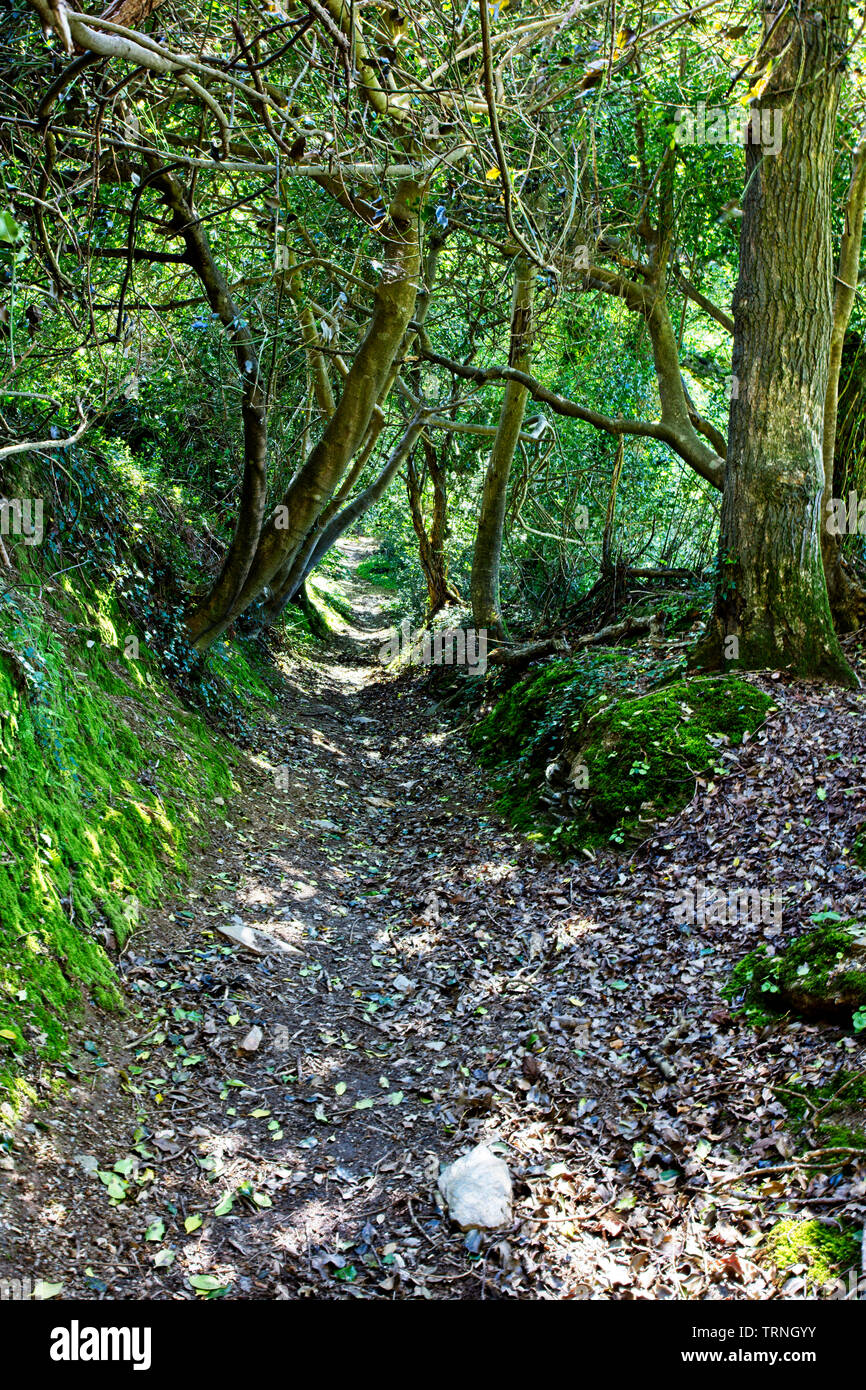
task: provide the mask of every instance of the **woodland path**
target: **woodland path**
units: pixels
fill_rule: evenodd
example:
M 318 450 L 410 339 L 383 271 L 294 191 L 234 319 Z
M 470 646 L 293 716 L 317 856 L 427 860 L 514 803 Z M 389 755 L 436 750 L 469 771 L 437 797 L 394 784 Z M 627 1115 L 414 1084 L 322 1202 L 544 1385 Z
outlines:
M 242 766 L 243 794 L 226 808 L 188 894 L 150 917 L 121 959 L 133 1013 L 112 1023 L 90 1015 L 69 1100 L 31 1114 L 1 1166 L 0 1274 L 61 1283 L 64 1297 L 188 1299 L 225 1289 L 227 1298 L 765 1298 L 803 1293 L 796 1277 L 780 1292 L 755 1247 L 781 1207 L 830 1220 L 866 1216 L 865 1160 L 798 1174 L 778 1086 L 795 1073 L 817 1084 L 842 1066 L 865 1067 L 866 1048 L 836 1028 L 795 1025 L 757 1032 L 732 1019 L 717 990 L 734 959 L 776 928 L 704 926 L 685 933 L 670 917 L 675 887 L 690 880 L 784 886 L 803 922 L 830 896 L 837 910 L 864 908 L 864 875 L 840 853 L 853 803 L 864 804 L 863 696 L 791 687 L 771 728 L 734 756 L 723 788 L 699 788 L 692 805 L 648 840 L 631 865 L 619 861 L 558 863 L 501 824 L 460 737 L 426 695 L 423 677 L 387 678 L 374 658 L 387 618 L 378 592 L 356 580 L 348 586 L 358 618 L 345 656 L 326 655 L 287 670 L 284 703 Z M 515 1225 L 483 1238 L 454 1231 L 434 1202 L 437 1167 L 482 1140 L 497 1144 L 515 1180 Z M 769 1165 L 780 1170 L 769 1194 L 732 1176 Z M 829 727 L 846 752 L 828 778 L 819 738 Z M 218 927 L 252 927 L 264 955 L 231 943 Z M 358 540 L 342 547 L 352 566 L 368 551 Z M 288 767 L 286 790 L 274 784 L 277 767 Z

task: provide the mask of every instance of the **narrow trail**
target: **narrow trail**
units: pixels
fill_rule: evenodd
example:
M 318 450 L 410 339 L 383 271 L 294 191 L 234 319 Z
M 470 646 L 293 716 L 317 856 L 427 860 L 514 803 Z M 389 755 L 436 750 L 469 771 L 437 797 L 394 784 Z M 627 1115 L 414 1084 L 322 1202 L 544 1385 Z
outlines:
M 182 901 L 152 915 L 120 960 L 133 1012 L 120 1022 L 88 1018 L 68 1101 L 31 1114 L 1 1165 L 0 1275 L 61 1283 L 66 1298 L 320 1298 L 768 1298 L 802 1293 L 796 1278 L 779 1291 L 755 1247 L 778 1209 L 865 1218 L 863 1158 L 799 1176 L 777 1086 L 795 1072 L 817 1084 L 841 1066 L 865 1067 L 866 1048 L 840 1030 L 794 1023 L 757 1033 L 732 1018 L 717 992 L 733 961 L 776 927 L 678 926 L 669 913 L 675 889 L 695 877 L 749 883 L 784 882 L 804 919 L 825 899 L 830 873 L 836 910 L 864 908 L 864 875 L 834 847 L 852 790 L 863 805 L 863 696 L 802 691 L 785 704 L 770 747 L 765 733 L 737 753 L 724 789 L 700 788 L 691 806 L 650 838 L 634 861 L 558 863 L 501 824 L 461 739 L 427 697 L 422 678 L 389 679 L 374 659 L 387 617 L 370 585 L 350 584 L 357 623 L 344 634 L 347 653 L 291 668 L 280 712 L 243 765 L 243 788 Z M 499 1147 L 516 1184 L 514 1227 L 485 1237 L 457 1232 L 435 1204 L 437 1167 L 482 1140 Z M 803 749 L 824 716 L 849 752 L 812 807 L 815 852 L 783 827 L 814 775 Z M 779 1171 L 769 1196 L 731 1178 L 768 1167 Z M 368 552 L 359 540 L 342 548 L 352 566 Z

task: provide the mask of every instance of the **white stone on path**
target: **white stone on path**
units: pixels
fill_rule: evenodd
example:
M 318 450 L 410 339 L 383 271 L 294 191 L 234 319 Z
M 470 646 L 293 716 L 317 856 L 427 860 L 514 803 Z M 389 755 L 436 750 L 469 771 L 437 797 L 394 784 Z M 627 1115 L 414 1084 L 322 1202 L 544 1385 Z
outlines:
M 493 1229 L 510 1224 L 512 1220 L 512 1186 L 509 1171 L 505 1163 L 484 1144 L 480 1144 L 443 1170 L 438 1179 L 438 1187 L 446 1203 L 451 1217 L 461 1229 Z

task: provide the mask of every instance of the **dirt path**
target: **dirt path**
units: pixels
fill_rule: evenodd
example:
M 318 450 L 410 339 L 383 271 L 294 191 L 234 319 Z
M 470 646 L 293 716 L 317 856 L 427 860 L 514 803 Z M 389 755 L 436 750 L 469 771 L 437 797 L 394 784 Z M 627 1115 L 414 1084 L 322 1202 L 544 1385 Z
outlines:
M 183 903 L 154 916 L 122 958 L 133 1013 L 120 1024 L 97 1021 L 76 1058 L 70 1103 L 34 1112 L 1 1162 L 0 1275 L 61 1283 L 64 1297 L 107 1298 L 320 1298 L 766 1298 L 780 1295 L 755 1243 L 780 1212 L 864 1221 L 866 1193 L 862 1158 L 798 1176 L 778 1085 L 795 1074 L 817 1084 L 842 1066 L 864 1068 L 864 1047 L 838 1030 L 794 1024 L 757 1033 L 732 1020 L 717 991 L 735 958 L 775 928 L 704 926 L 685 932 L 670 919 L 673 892 L 689 879 L 784 884 L 802 921 L 831 894 L 836 911 L 864 909 L 864 875 L 842 855 L 842 814 L 864 799 L 863 696 L 794 693 L 773 731 L 743 750 L 723 790 L 708 789 L 645 845 L 632 867 L 619 862 L 558 864 L 499 823 L 463 745 L 425 695 L 423 682 L 386 679 L 374 658 L 387 617 L 378 594 L 355 583 L 354 657 L 292 668 L 281 713 L 245 766 L 244 787 Z M 497 1145 L 515 1180 L 515 1225 L 486 1237 L 454 1231 L 435 1204 L 437 1166 L 483 1140 Z M 814 801 L 819 732 L 827 718 L 847 753 Z M 769 1192 L 730 1177 L 769 1166 L 780 1170 Z M 245 932 L 255 950 L 229 940 L 219 928 Z M 359 541 L 344 550 L 353 565 L 367 552 Z M 796 1275 L 781 1296 L 803 1293 Z

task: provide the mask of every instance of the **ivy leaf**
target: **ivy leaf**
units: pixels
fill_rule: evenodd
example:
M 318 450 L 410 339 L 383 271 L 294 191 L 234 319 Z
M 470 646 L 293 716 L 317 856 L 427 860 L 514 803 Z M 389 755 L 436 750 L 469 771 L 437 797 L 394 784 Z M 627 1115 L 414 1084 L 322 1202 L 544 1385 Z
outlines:
M 23 234 L 23 230 L 15 220 L 11 213 L 3 210 L 0 214 L 0 241 L 10 244 L 14 244 L 22 238 Z

